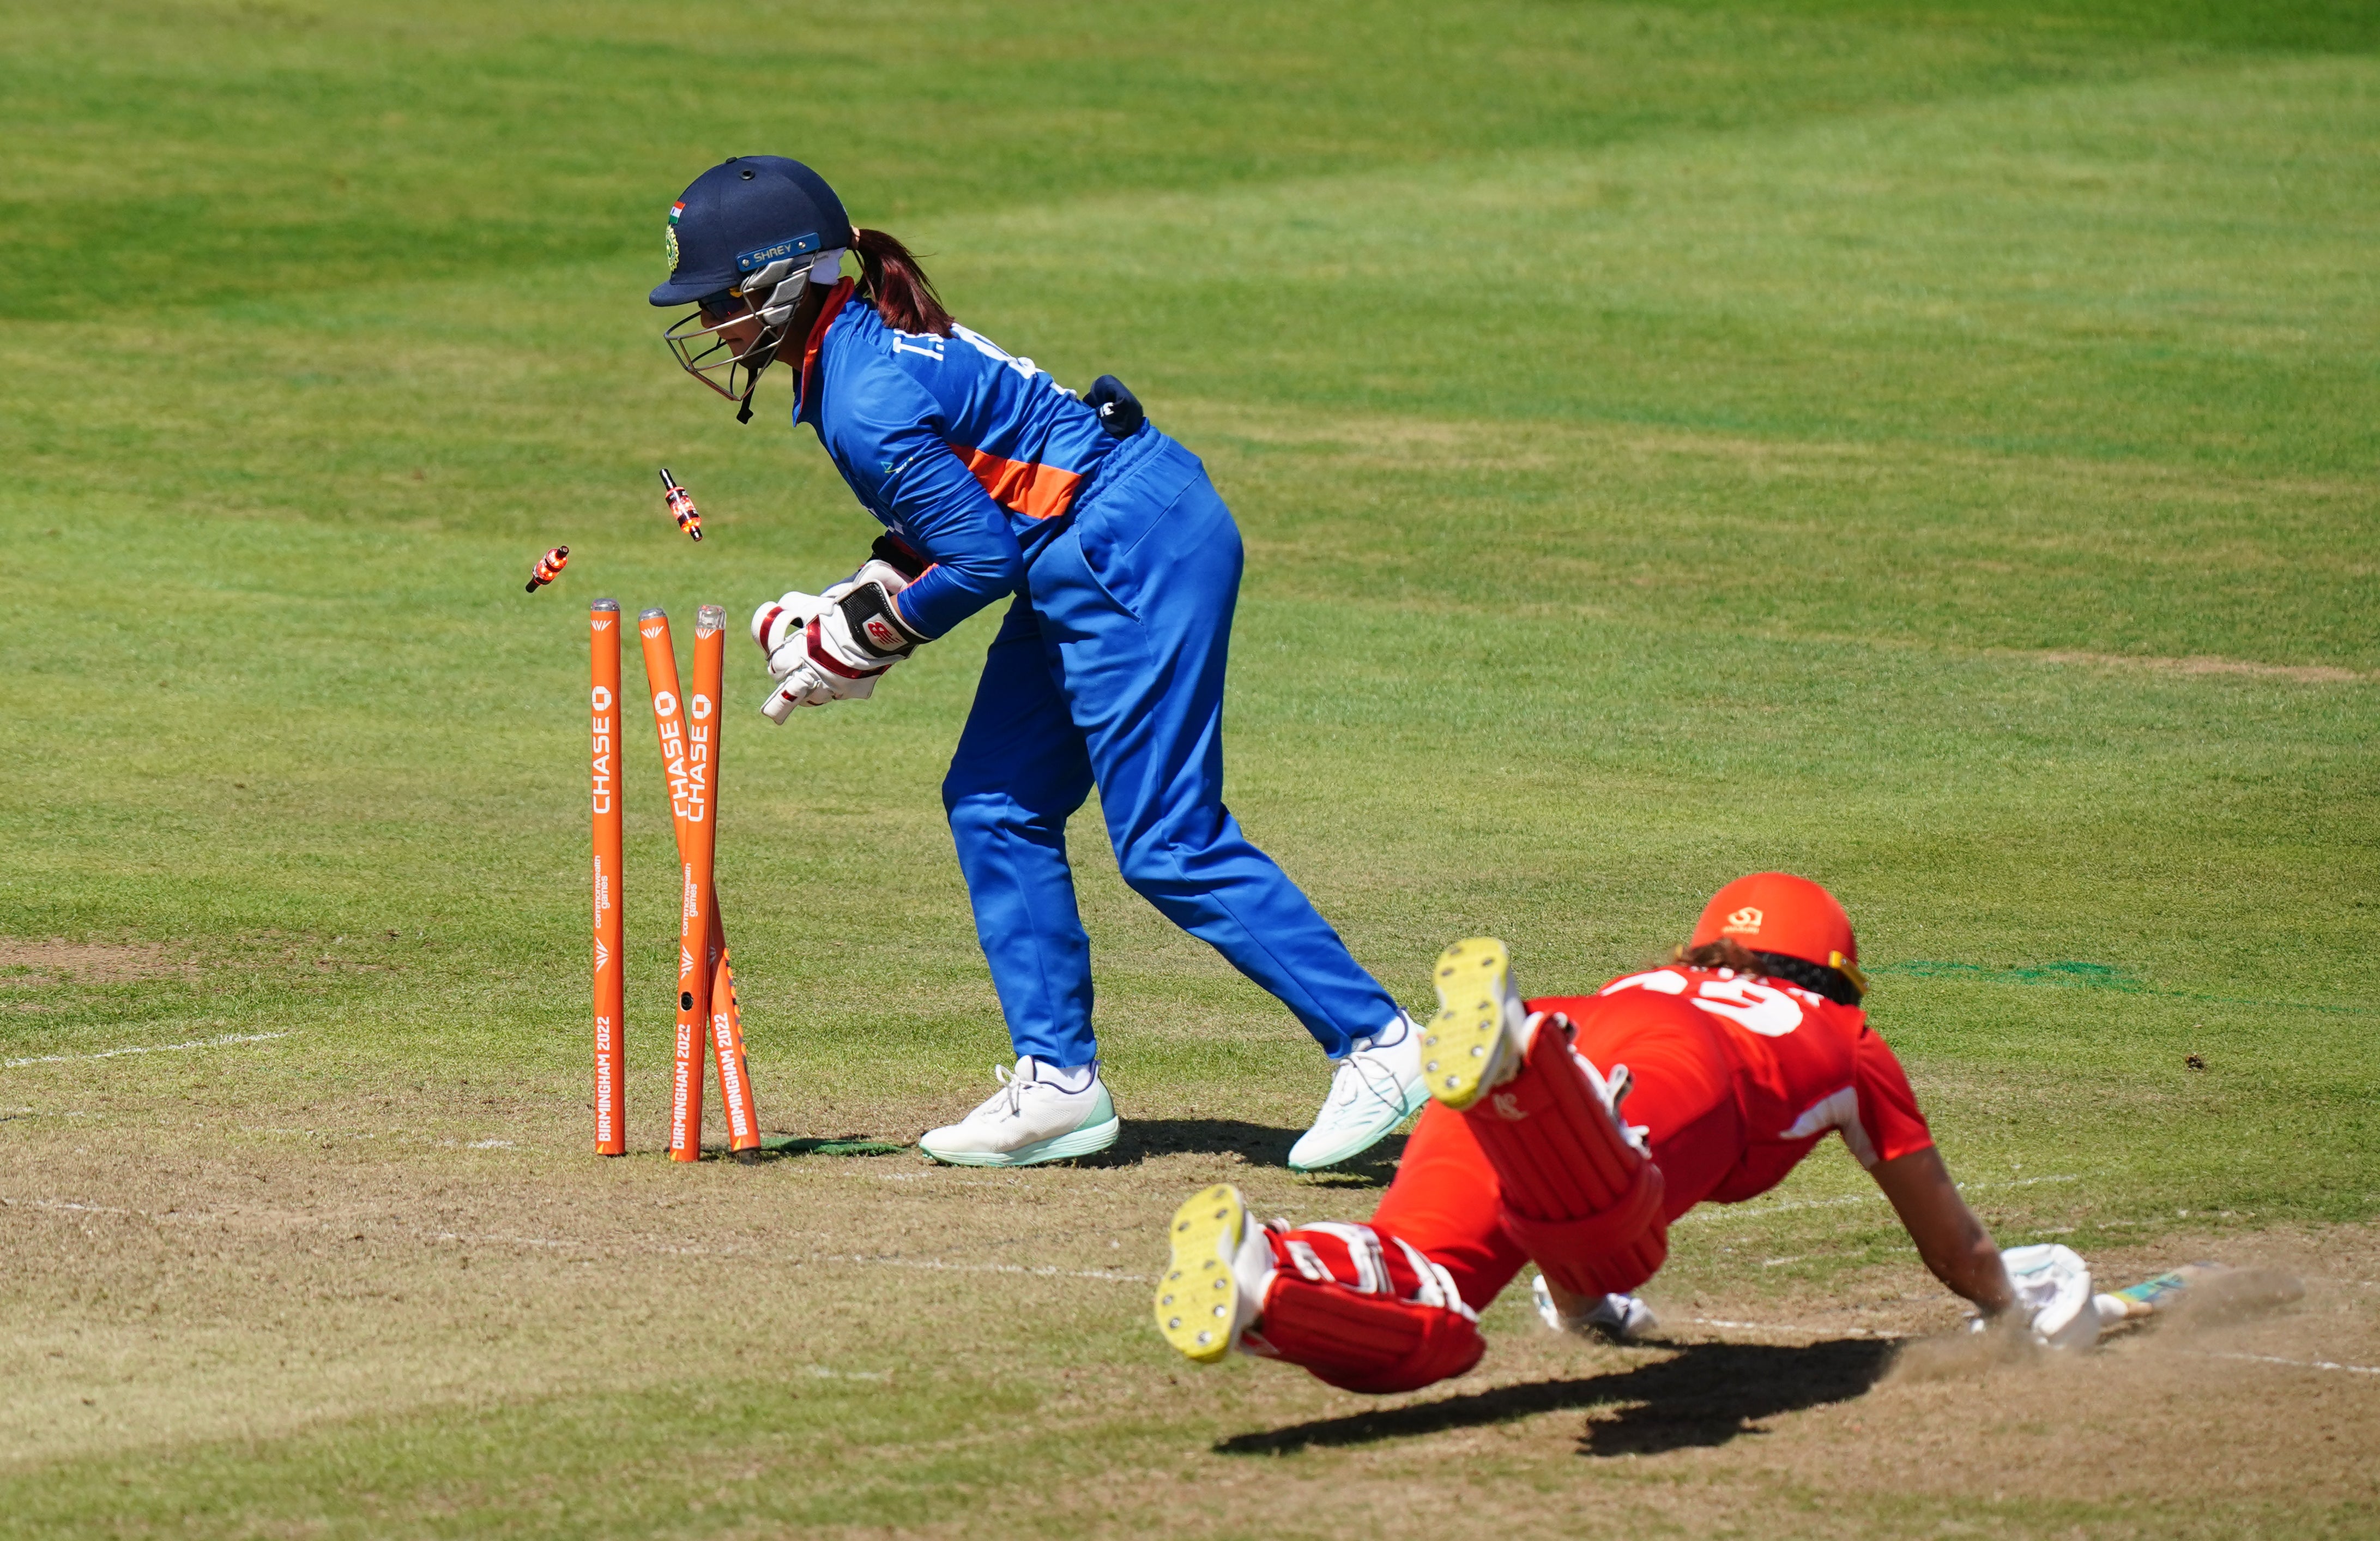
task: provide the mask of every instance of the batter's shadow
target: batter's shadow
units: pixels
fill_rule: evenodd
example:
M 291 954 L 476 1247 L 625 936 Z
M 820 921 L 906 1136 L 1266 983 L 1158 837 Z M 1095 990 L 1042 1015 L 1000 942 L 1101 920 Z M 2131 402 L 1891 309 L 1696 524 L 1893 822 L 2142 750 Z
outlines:
M 1606 1458 L 1723 1445 L 1742 1436 L 1763 1433 L 1758 1422 L 1787 1413 L 1857 1399 L 1879 1380 L 1889 1364 L 1895 1345 L 1871 1339 L 1843 1339 L 1800 1346 L 1714 1342 L 1682 1343 L 1673 1358 L 1592 1377 L 1532 1383 L 1231 1437 L 1211 1447 L 1220 1455 L 1284 1455 L 1315 1447 L 1346 1447 L 1495 1424 L 1546 1413 L 1609 1408 L 1613 1414 L 1587 1422 L 1578 1439 L 1577 1454 Z
M 1237 1155 L 1253 1166 L 1286 1168 L 1288 1153 L 1304 1131 L 1271 1127 L 1238 1119 L 1125 1119 L 1114 1146 L 1085 1163 L 1105 1166 L 1135 1166 L 1157 1157 L 1179 1154 Z M 1349 1161 L 1305 1176 L 1312 1181 L 1330 1186 L 1384 1188 L 1393 1178 L 1406 1141 L 1403 1135 L 1392 1135 Z

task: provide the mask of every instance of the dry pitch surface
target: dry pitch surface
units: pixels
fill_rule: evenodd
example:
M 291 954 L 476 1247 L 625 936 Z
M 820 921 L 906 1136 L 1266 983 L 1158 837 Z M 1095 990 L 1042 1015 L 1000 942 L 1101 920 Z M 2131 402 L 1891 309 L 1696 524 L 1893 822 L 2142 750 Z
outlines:
M 1875 1217 L 1860 1205 L 1779 1196 L 1681 1223 L 1673 1266 L 1654 1287 L 1666 1341 L 1624 1351 L 1546 1335 L 1511 1293 L 1488 1315 L 1493 1347 L 1479 1373 L 1414 1396 L 1359 1399 L 1268 1364 L 1199 1371 L 1172 1360 L 1144 1320 L 1164 1218 L 1185 1190 L 1224 1178 L 1267 1211 L 1349 1218 L 1366 1212 L 1389 1163 L 1311 1181 L 1278 1165 L 1288 1133 L 1172 1119 L 1096 1165 L 1013 1172 L 942 1169 L 904 1156 L 675 1168 L 651 1153 L 608 1164 L 578 1153 L 576 1128 L 489 1098 L 513 1140 L 430 1136 L 452 1107 L 306 1109 L 327 1126 L 159 1134 L 130 1150 L 78 1119 L 22 1115 L 0 1214 L 7 1252 L 0 1441 L 17 1470 L 88 1471 L 72 1524 L 134 1534 L 603 1533 L 1121 1533 L 1430 1535 L 1601 1525 L 1702 1534 L 2353 1534 L 2380 1502 L 2380 1227 L 2217 1230 L 2094 1254 L 2104 1275 L 2126 1280 L 2199 1254 L 2287 1267 L 2306 1283 L 2301 1304 L 2231 1319 L 2159 1323 L 2075 1362 L 1992 1358 L 1951 1337 L 1960 1311 L 1902 1250 L 1805 1283 L 1777 1278 Z M 465 1479 L 381 1486 L 382 1450 L 463 1439 Z M 601 1473 L 540 1468 L 552 1428 L 622 1418 Z M 1979 1205 L 2005 1229 L 2064 1177 L 1977 1186 Z M 937 1108 L 844 1108 L 858 1133 L 905 1134 Z M 117 1066 L 50 1066 L 58 1084 L 102 1094 Z
M 1067 4 L 96 0 L 0 10 L 0 1536 L 1755 1535 L 2373 1535 L 2380 1064 L 2375 721 L 2380 12 L 2338 0 L 1682 0 L 1674 4 Z M 1926 1352 L 1923 1377 L 1888 1375 L 1892 1339 L 1956 1321 L 1848 1164 L 1824 1155 L 1762 1205 L 1687 1220 L 1656 1293 L 1677 1343 L 1621 1352 L 1552 1339 L 1504 1301 L 1482 1376 L 1376 1404 L 1249 1361 L 1199 1372 L 1169 1359 L 1146 1319 L 1158 1225 L 1185 1190 L 1231 1176 L 1269 1213 L 1360 1217 L 1389 1168 L 1304 1180 L 1278 1163 L 1322 1090 L 1321 1066 L 1275 1007 L 1122 887 L 1087 813 L 1075 836 L 1126 1147 L 1100 1166 L 1000 1176 L 811 1155 L 749 1168 L 587 1155 L 584 600 L 738 605 L 844 573 L 875 531 L 772 384 L 749 431 L 668 366 L 646 309 L 669 194 L 723 153 L 795 150 L 924 252 L 958 315 L 1075 385 L 1113 370 L 1214 470 L 1252 557 L 1234 636 L 1230 801 L 1384 981 L 1407 992 L 1448 937 L 1494 929 L 1546 985 L 1607 976 L 1662 950 L 1718 882 L 1759 866 L 1822 875 L 1858 915 L 1886 1031 L 1998 1238 L 2069 1240 L 2120 1280 L 2201 1254 L 2303 1273 L 2301 1305 L 2045 1365 Z M 926 649 L 869 707 L 729 733 L 722 863 L 765 1120 L 798 1133 L 908 1137 L 972 1102 L 1002 1040 L 935 795 L 994 617 Z M 634 1128 L 651 1143 L 671 948 L 666 814 L 643 739 L 627 781 Z M 657 465 L 703 499 L 701 546 L 662 521 Z M 563 541 L 575 557 L 554 591 L 521 594 L 528 561 Z

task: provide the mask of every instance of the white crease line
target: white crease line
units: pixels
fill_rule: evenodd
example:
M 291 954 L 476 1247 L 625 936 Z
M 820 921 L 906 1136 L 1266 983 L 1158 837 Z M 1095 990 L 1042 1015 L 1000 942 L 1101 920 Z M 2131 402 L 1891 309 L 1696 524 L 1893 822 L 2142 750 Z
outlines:
M 1156 1283 L 1154 1276 L 1137 1276 L 1109 1270 L 1068 1270 L 1052 1266 L 1030 1267 L 1019 1265 L 952 1263 L 941 1260 L 844 1255 L 825 1255 L 798 1260 L 805 1262 L 906 1267 L 938 1271 L 1004 1274 L 1070 1278 L 1144 1284 Z
M 1156 1281 L 1153 1276 L 1140 1276 L 1111 1270 L 1075 1270 L 1057 1267 L 987 1263 L 956 1263 L 944 1260 L 832 1254 L 783 1259 L 795 1265 L 831 1264 L 915 1268 L 925 1270 L 1078 1278 L 1148 1285 Z M 552 1249 L 584 1248 L 601 1252 L 623 1250 L 673 1255 L 757 1255 L 735 1249 L 647 1242 L 625 1245 L 596 1238 L 574 1240 L 405 1229 L 410 1233 L 435 1242 L 461 1242 Z M 140 1215 L 162 1219 L 146 1212 L 54 1200 L 0 1201 L 0 1205 L 27 1204 L 33 1207 L 98 1214 Z M 320 1221 L 314 1228 L 325 1231 L 342 1230 L 354 1222 Z
M 1816 1336 L 1842 1335 L 1886 1339 L 1901 1339 L 1916 1335 L 1872 1330 L 1857 1327 L 1821 1327 L 1798 1324 L 1763 1323 L 1716 1318 L 1694 1317 L 1688 1319 L 1692 1324 L 1729 1329 L 1789 1332 Z M 2256 1353 L 2182 1350 L 2192 1357 L 2258 1363 L 2344 1373 L 2380 1376 L 2380 1366 L 2366 1366 L 2328 1361 L 2304 1360 Z
M 988 1263 L 975 1264 L 940 1260 L 838 1254 L 783 1258 L 795 1266 L 814 1264 L 903 1267 L 925 1270 L 1093 1279 L 1100 1281 L 1154 1284 L 1154 1276 L 1139 1276 L 1110 1270 L 1072 1270 L 1056 1267 Z M 449 1232 L 424 1233 L 436 1242 L 456 1241 L 555 1249 L 583 1247 L 597 1251 L 630 1251 L 670 1255 L 713 1256 L 764 1256 L 735 1248 L 645 1242 L 627 1245 L 594 1239 L 580 1241 Z
M 2182 1351 L 2195 1357 L 2261 1363 L 2356 1374 L 2380 1375 L 2380 1366 L 2365 1366 L 2325 1361 L 2306 1361 L 2270 1355 L 2228 1351 Z
M 1111 1270 L 1073 1270 L 1057 1267 L 989 1263 L 959 1263 L 943 1260 L 840 1254 L 783 1258 L 792 1265 L 836 1265 L 910 1268 L 922 1270 L 1075 1278 L 1148 1285 L 1156 1282 L 1154 1276 L 1140 1276 Z M 671 1255 L 722 1256 L 761 1256 L 735 1249 L 647 1242 L 625 1247 L 599 1240 L 575 1241 L 539 1238 L 439 1232 L 432 1239 L 439 1241 L 464 1241 L 550 1248 L 586 1247 L 594 1250 L 625 1250 Z
M 1750 1207 L 1721 1205 L 1696 1208 L 1672 1222 L 1673 1226 L 1699 1219 L 1735 1219 L 1797 1210 L 1833 1207 L 1878 1201 L 1882 1194 L 1856 1193 L 1828 1200 L 1796 1201 Z
M 1715 1318 L 1694 1317 L 1686 1319 L 1695 1325 L 1732 1329 L 1789 1332 L 1818 1336 L 1845 1335 L 1861 1338 L 1897 1339 L 1912 1335 L 1852 1327 L 1817 1327 L 1796 1324 L 1764 1323 Z
M 220 1217 L 210 1212 L 157 1212 L 60 1200 L 19 1200 L 0 1198 L 0 1206 L 32 1208 L 65 1212 L 137 1217 L 157 1222 L 215 1221 Z M 435 1242 L 457 1241 L 545 1248 L 601 1247 L 606 1243 L 528 1237 L 427 1230 L 417 1228 L 398 1228 L 402 1233 Z M 352 1237 L 354 1225 L 371 1223 L 314 1219 L 299 1219 L 281 1229 L 295 1231 L 309 1230 Z M 674 1253 L 702 1250 L 662 1247 L 638 1249 Z
M 455 1137 L 440 1138 L 401 1131 L 366 1131 L 326 1129 L 304 1129 L 261 1126 L 238 1126 L 238 1132 L 282 1138 L 295 1138 L 327 1141 L 342 1140 L 365 1141 L 386 1138 L 395 1143 L 413 1144 L 438 1149 L 519 1149 L 516 1141 L 493 1137 L 466 1142 Z
M 35 1065 L 103 1059 L 125 1056 L 185 1050 L 274 1040 L 293 1036 L 287 1032 L 249 1034 L 226 1034 L 211 1039 L 196 1040 L 166 1045 L 131 1046 L 84 1054 L 58 1055 L 19 1058 L 0 1061 L 0 1069 L 11 1069 Z
M 170 1210 L 162 1212 L 85 1204 L 79 1202 L 50 1199 L 14 1199 L 0 1197 L 0 1207 L 21 1207 L 56 1212 L 135 1217 L 158 1223 L 172 1222 L 212 1222 L 219 1217 L 210 1212 Z
M 1752 1206 L 1720 1205 L 1695 1208 L 1673 1222 L 1673 1226 L 1698 1219 L 1734 1219 L 1807 1209 L 1840 1206 L 1882 1201 L 1881 1192 L 1860 1192 L 1831 1199 L 1791 1202 Z M 2081 1181 L 2080 1174 L 2058 1174 L 2001 1182 L 1958 1183 L 1957 1187 L 1963 1192 L 2028 1187 L 2040 1184 Z
M 563 1239 L 487 1233 L 472 1233 L 446 1230 L 435 1231 L 415 1227 L 395 1227 L 395 1233 L 434 1244 L 455 1242 L 492 1246 L 514 1246 L 552 1250 L 578 1249 L 603 1254 L 625 1253 L 676 1256 L 723 1256 L 745 1257 L 762 1255 L 732 1247 L 710 1247 L 692 1244 L 677 1245 L 653 1241 L 625 1242 L 600 1238 Z M 326 1222 L 317 1228 L 330 1232 L 343 1229 L 340 1224 Z

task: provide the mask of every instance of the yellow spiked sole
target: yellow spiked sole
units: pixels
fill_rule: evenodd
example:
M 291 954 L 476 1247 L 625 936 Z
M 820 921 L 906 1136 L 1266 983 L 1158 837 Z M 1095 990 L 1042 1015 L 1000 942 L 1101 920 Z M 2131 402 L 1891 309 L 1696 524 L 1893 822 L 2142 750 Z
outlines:
M 1220 1361 L 1231 1349 L 1239 1290 L 1231 1265 L 1247 1224 L 1245 1203 L 1233 1186 L 1220 1183 L 1193 1196 L 1176 1210 L 1170 1231 L 1171 1259 L 1155 1295 L 1154 1313 L 1158 1328 L 1172 1346 L 1195 1363 Z
M 1439 955 L 1434 977 L 1441 1007 L 1425 1032 L 1421 1046 L 1424 1082 L 1434 1099 L 1458 1112 L 1475 1103 L 1501 1065 L 1506 998 L 1512 994 L 1510 958 L 1505 945 L 1491 936 L 1455 941 Z

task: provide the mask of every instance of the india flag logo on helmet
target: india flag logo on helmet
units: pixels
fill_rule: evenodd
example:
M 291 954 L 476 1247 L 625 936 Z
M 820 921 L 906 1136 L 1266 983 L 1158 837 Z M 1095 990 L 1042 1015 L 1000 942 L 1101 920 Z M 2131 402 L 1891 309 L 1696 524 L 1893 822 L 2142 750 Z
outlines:
M 680 251 L 677 232 L 677 227 L 686 204 L 682 200 L 673 203 L 669 213 L 665 231 L 665 251 L 669 273 L 674 275 L 680 261 Z

